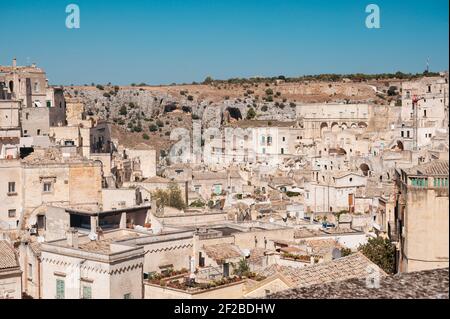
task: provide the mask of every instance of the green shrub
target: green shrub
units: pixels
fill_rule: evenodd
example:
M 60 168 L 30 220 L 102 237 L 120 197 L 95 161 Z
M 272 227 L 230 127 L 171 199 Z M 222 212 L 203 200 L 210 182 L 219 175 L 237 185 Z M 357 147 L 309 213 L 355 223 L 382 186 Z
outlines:
M 256 113 L 254 109 L 252 108 L 254 107 L 250 107 L 247 113 L 247 117 L 246 115 L 247 120 L 251 120 L 255 118 L 256 117 Z
M 123 116 L 127 115 L 127 109 L 125 105 L 121 106 L 121 107 L 119 111 L 119 114 Z

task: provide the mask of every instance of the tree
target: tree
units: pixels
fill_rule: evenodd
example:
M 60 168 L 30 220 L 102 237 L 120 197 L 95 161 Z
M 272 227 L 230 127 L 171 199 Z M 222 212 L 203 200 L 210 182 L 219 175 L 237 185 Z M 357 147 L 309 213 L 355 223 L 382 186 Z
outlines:
M 150 138 L 148 134 L 144 133 L 142 136 L 144 140 L 149 140 Z
M 238 262 L 237 266 L 234 270 L 234 273 L 238 276 L 245 276 L 249 274 L 250 272 L 250 268 L 245 257 Z
M 104 87 L 102 85 L 98 84 L 97 86 L 96 84 L 96 88 L 100 90 L 104 90 Z
M 368 243 L 359 247 L 357 250 L 361 252 L 374 263 L 386 272 L 386 273 L 391 274 L 395 273 L 395 259 L 396 249 L 394 245 L 386 238 L 376 237 L 378 238 L 369 238 Z
M 345 257 L 350 255 L 352 254 L 352 250 L 349 248 L 345 248 L 345 247 L 341 249 L 341 257 Z
M 186 207 L 181 191 L 177 184 L 171 183 L 167 190 L 157 189 L 153 194 L 153 198 L 155 198 L 158 207 L 163 207 L 167 206 L 176 208 L 181 210 Z
M 270 88 L 265 90 L 266 95 L 273 95 L 273 90 Z
M 183 209 L 185 208 L 185 204 L 183 198 L 182 193 L 180 189 L 177 184 L 174 183 L 169 185 L 169 205 L 178 209 Z
M 254 107 L 250 107 L 247 113 L 247 120 L 251 120 L 255 118 L 256 117 L 256 113 L 254 109 L 252 108 Z
M 203 84 L 211 84 L 213 81 L 212 77 L 208 76 L 208 78 L 207 76 L 203 82 Z
M 119 114 L 124 116 L 127 115 L 127 109 L 125 105 L 122 105 L 119 111 Z
M 158 129 L 157 125 L 153 124 L 152 123 L 149 127 L 149 131 L 152 132 L 156 132 Z

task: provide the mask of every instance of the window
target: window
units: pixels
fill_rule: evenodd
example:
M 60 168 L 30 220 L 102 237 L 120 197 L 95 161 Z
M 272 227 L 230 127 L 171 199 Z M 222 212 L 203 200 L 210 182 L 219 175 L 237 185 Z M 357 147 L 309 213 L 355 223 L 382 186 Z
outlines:
M 49 182 L 45 182 L 43 185 L 43 192 L 51 192 L 52 190 L 52 184 Z
M 128 293 L 124 294 L 124 299 L 133 299 L 131 297 L 131 293 Z
M 37 135 L 39 136 L 41 132 L 41 130 L 39 129 L 37 129 Z
M 28 269 L 27 278 L 30 280 L 34 279 L 33 278 L 33 265 L 30 263 L 28 263 Z
M 8 193 L 15 193 L 15 182 L 9 182 L 8 185 Z
M 16 211 L 15 209 L 12 209 L 8 210 L 8 217 L 11 218 L 15 218 L 16 216 Z
M 286 137 L 282 137 L 282 141 L 285 142 L 286 141 Z
M 82 295 L 82 299 L 92 299 L 92 288 L 89 286 L 83 286 Z
M 56 279 L 56 299 L 65 299 L 65 284 L 64 280 L 60 279 Z
M 401 137 L 404 137 L 404 131 L 401 131 Z
M 222 186 L 221 184 L 218 184 L 214 185 L 214 192 L 216 195 L 220 195 L 222 192 Z
M 51 101 L 47 100 L 47 107 L 49 107 L 50 109 L 51 105 Z
M 26 120 L 30 119 L 29 118 L 29 113 L 26 113 Z
M 284 148 L 281 148 L 281 153 L 283 156 L 284 152 Z

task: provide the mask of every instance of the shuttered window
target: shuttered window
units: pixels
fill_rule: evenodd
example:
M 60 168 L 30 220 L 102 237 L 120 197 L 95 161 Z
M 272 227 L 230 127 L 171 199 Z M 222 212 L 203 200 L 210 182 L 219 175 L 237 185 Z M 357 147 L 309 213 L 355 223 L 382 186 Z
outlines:
M 56 299 L 65 299 L 65 284 L 64 280 L 60 279 L 57 279 L 56 282 Z
M 92 299 L 92 288 L 89 286 L 83 286 L 83 299 Z

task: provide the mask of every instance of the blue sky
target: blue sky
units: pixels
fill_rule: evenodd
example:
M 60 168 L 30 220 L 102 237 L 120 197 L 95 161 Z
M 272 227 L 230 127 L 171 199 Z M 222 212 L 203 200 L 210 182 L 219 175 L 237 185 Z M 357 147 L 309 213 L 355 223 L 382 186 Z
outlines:
M 0 65 L 10 64 L 15 55 L 19 64 L 34 62 L 46 69 L 51 84 L 65 84 L 104 83 L 125 84 L 144 82 L 151 84 L 182 83 L 203 80 L 207 75 L 220 79 L 236 77 L 318 74 L 323 73 L 343 73 L 422 72 L 429 56 L 432 71 L 448 70 L 449 50 L 448 18 L 449 0 L 206 0 L 156 0 L 138 1 L 50 0 L 42 1 L 22 0 L 0 1 Z M 71 3 L 79 4 L 81 14 L 81 28 L 69 30 L 65 26 L 65 6 Z M 371 3 L 379 5 L 381 12 L 381 29 L 367 29 L 365 6 Z

